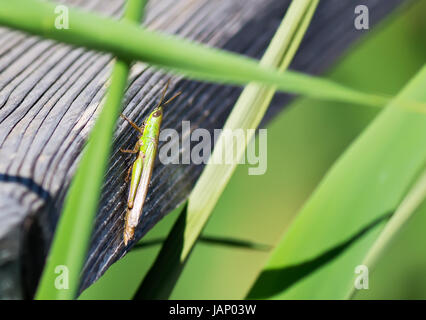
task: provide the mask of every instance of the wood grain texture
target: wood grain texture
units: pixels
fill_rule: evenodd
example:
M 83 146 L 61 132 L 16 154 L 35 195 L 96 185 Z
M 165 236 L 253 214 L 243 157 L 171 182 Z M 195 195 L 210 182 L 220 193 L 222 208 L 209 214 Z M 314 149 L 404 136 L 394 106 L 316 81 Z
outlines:
M 113 60 L 109 55 L 72 47 L 0 27 L 0 299 L 31 297 L 34 292 L 55 228 L 67 189 L 74 173 L 85 142 L 100 109 L 106 90 Z M 284 0 L 157 0 L 149 2 L 145 24 L 150 28 L 175 34 L 213 46 L 260 58 L 281 20 L 290 1 Z M 111 264 L 127 253 L 121 241 L 127 189 L 124 178 L 132 160 L 132 156 L 121 154 L 118 150 L 120 146 L 130 147 L 136 140 L 136 134 L 128 124 L 119 119 L 113 145 L 113 149 L 88 257 L 83 271 L 81 289 L 86 288 L 103 274 Z M 316 74 L 326 69 L 352 42 L 364 33 L 353 28 L 354 5 L 353 1 L 329 0 L 321 1 L 311 26 L 291 68 Z M 174 128 L 181 132 L 181 120 L 191 121 L 191 130 L 201 127 L 211 130 L 221 128 L 240 92 L 240 88 L 189 81 L 173 76 L 170 94 L 179 90 L 184 92 L 173 105 L 173 109 L 166 109 L 163 128 Z M 140 238 L 165 215 L 184 201 L 202 170 L 201 165 L 163 165 L 157 161 L 146 203 L 142 222 L 137 230 L 136 239 Z M 124 113 L 140 124 L 158 100 L 159 93 L 170 76 L 137 62 L 132 68 L 124 103 Z M 119 17 L 123 9 L 123 0 L 70 0 L 61 2 L 110 16 Z M 369 0 L 371 24 L 375 24 L 404 0 Z M 291 97 L 279 93 L 274 100 L 264 122 L 281 110 Z

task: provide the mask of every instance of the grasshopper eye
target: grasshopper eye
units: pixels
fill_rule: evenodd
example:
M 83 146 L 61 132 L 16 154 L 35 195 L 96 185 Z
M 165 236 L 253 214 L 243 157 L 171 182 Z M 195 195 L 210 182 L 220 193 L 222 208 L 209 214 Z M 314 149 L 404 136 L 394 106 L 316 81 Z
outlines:
M 154 112 L 152 116 L 155 117 L 159 117 L 160 116 L 162 112 L 159 110 L 158 110 Z

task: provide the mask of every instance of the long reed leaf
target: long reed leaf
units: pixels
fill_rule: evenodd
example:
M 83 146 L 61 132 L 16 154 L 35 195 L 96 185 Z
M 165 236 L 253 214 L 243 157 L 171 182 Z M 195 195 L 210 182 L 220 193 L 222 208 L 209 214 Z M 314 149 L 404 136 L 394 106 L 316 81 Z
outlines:
M 171 70 L 181 72 L 188 76 L 204 80 L 214 80 L 226 83 L 245 84 L 256 82 L 274 86 L 282 91 L 325 99 L 376 106 L 382 106 L 388 101 L 387 97 L 360 92 L 331 81 L 295 72 L 280 73 L 270 65 L 263 64 L 259 65 L 258 61 L 244 56 L 211 48 L 170 35 L 166 35 L 145 29 L 129 21 L 117 21 L 103 17 L 74 8 L 69 8 L 70 29 L 55 29 L 55 22 L 56 17 L 54 3 L 34 0 L 0 0 L 0 24 L 70 44 L 111 53 L 127 61 L 138 60 Z
M 424 67 L 403 90 L 371 124 L 333 166 L 292 224 L 249 293 L 248 298 L 288 299 L 344 299 L 353 288 L 356 267 L 362 264 L 367 253 L 383 229 L 389 216 L 395 212 L 410 187 L 422 171 L 426 162 L 426 115 L 416 114 L 400 108 L 401 103 L 407 99 L 426 102 L 426 67 Z
M 104 176 L 108 163 L 114 129 L 121 109 L 121 102 L 126 85 L 129 69 L 129 63 L 118 59 L 114 66 L 111 78 L 111 82 L 106 101 L 89 139 L 78 169 L 70 187 L 58 225 L 51 248 L 36 295 L 36 299 L 75 299 L 80 282 L 80 272 L 85 260 L 93 228 L 93 222 L 97 208 Z M 145 0 L 129 0 L 127 6 L 124 18 L 139 21 L 142 16 Z
M 385 227 L 380 235 L 369 250 L 362 264 L 368 267 L 370 273 L 377 262 L 401 230 L 414 214 L 426 198 L 426 172 L 425 170 L 418 180 L 411 189 Z M 357 292 L 354 286 L 347 296 L 350 298 Z
M 235 162 L 231 164 L 222 164 L 218 165 L 211 163 L 223 151 L 232 153 L 234 148 L 222 148 L 230 143 L 228 135 L 220 135 L 210 160 L 196 184 L 189 198 L 187 210 L 186 207 L 171 231 L 156 260 L 135 295 L 135 299 L 163 299 L 169 296 L 183 268 L 194 245 L 206 223 L 217 201 L 221 195 L 248 143 L 252 139 L 252 135 L 248 136 L 244 144 L 238 148 L 240 153 L 234 158 Z M 272 40 L 260 63 L 262 66 L 277 67 L 283 72 L 287 67 L 300 43 L 318 4 L 318 0 L 295 0 L 291 4 L 280 26 Z M 243 91 L 225 124 L 224 129 L 255 129 L 259 124 L 275 92 L 274 88 L 250 83 Z

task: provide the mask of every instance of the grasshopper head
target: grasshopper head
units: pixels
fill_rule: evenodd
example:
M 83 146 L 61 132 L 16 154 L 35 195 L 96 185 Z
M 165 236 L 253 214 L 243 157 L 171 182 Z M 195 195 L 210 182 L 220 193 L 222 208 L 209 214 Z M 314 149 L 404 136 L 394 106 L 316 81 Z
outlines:
M 155 118 L 161 117 L 163 114 L 163 108 L 161 105 L 158 107 L 156 107 L 152 113 L 152 117 Z

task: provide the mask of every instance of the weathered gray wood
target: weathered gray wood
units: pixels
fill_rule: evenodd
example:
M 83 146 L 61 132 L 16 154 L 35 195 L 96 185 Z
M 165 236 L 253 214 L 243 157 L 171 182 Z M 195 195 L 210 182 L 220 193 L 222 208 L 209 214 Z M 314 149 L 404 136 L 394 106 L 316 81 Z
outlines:
M 6 29 L 0 27 L 0 298 L 15 298 L 30 297 L 33 293 L 47 253 L 69 183 L 75 171 L 82 148 L 99 110 L 113 61 L 109 55 L 71 47 Z M 280 22 L 288 5 L 289 0 L 156 0 L 148 4 L 146 22 L 149 27 L 255 57 L 260 57 Z M 123 180 L 132 158 L 117 151 L 120 146 L 131 146 L 135 141 L 136 135 L 130 127 L 120 119 L 117 127 L 110 167 L 107 174 L 90 250 L 82 276 L 82 289 L 86 288 L 105 272 L 110 265 L 126 253 L 121 239 L 127 187 Z M 303 44 L 292 66 L 302 71 L 316 73 L 325 70 L 346 47 L 363 33 L 353 28 L 354 6 L 354 1 L 328 0 L 322 1 Z M 195 82 L 173 77 L 171 89 L 184 91 L 172 110 L 167 109 L 163 126 L 180 130 L 181 120 L 190 120 L 193 127 L 221 128 L 240 91 L 239 88 Z M 202 166 L 188 165 L 163 165 L 157 162 L 146 203 L 143 220 L 135 236 L 139 240 L 157 221 L 184 201 L 201 171 Z M 138 62 L 133 67 L 124 103 L 126 115 L 140 123 L 153 106 L 168 77 Z M 68 0 L 63 2 L 117 17 L 121 14 L 123 0 Z M 373 25 L 403 0 L 368 0 Z M 277 94 L 265 120 L 276 114 L 291 97 Z

